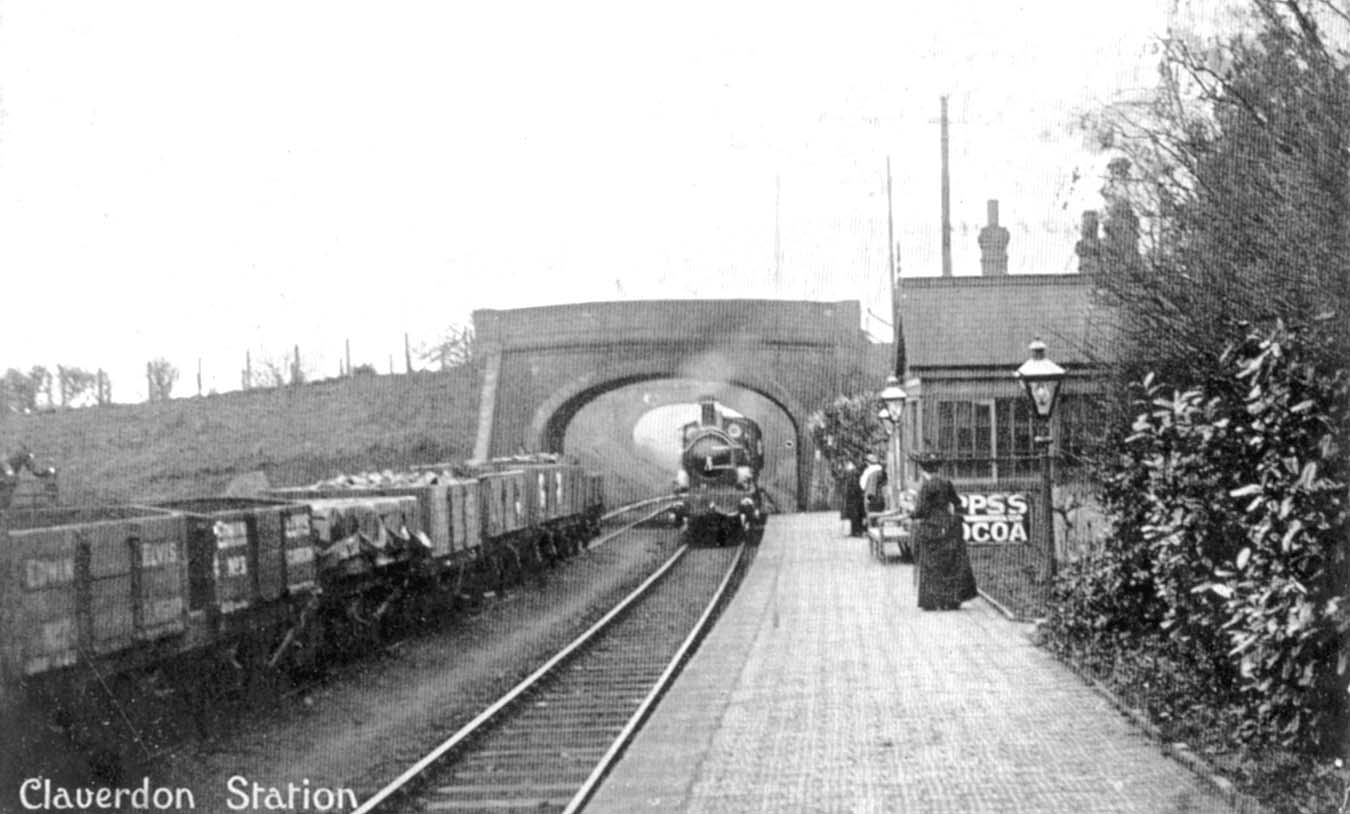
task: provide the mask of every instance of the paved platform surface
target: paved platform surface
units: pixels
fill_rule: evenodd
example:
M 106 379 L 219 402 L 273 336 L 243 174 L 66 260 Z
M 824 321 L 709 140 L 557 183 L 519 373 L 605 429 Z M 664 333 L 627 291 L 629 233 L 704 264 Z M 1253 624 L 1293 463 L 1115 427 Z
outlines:
M 1007 621 L 983 600 L 968 601 L 961 611 L 928 613 L 918 610 L 910 566 L 878 563 L 868 555 L 866 541 L 844 537 L 836 514 L 774 516 L 751 571 L 717 624 L 586 810 L 589 814 L 647 812 L 1059 812 L 1226 812 L 1232 810 L 1193 775 L 1172 760 L 1070 671 L 1026 640 L 1027 627 Z

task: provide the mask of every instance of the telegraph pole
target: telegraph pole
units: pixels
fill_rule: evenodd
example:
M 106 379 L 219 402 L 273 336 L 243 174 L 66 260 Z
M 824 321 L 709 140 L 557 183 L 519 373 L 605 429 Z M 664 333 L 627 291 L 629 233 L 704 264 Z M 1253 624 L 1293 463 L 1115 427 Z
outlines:
M 940 136 L 941 140 L 941 222 L 942 276 L 947 277 L 952 276 L 949 159 L 948 110 L 948 97 L 944 95 L 941 99 Z
M 775 221 L 774 244 L 774 258 L 773 291 L 778 293 L 781 282 L 781 262 L 782 258 L 781 245 L 781 174 L 775 174 Z
M 893 223 L 892 188 L 892 183 L 890 159 L 887 155 L 886 163 L 887 226 L 888 230 L 888 279 L 890 288 L 891 308 L 893 318 L 892 322 L 893 328 L 896 324 L 894 316 L 897 312 L 897 295 L 895 275 L 896 262 Z

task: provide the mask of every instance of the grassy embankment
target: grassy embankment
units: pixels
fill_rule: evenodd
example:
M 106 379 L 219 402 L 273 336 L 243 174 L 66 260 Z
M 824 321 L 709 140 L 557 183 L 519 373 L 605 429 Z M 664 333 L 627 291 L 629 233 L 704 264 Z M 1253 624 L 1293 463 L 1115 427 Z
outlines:
M 357 377 L 295 386 L 180 399 L 154 404 L 116 405 L 0 418 L 0 449 L 8 450 L 23 441 L 43 463 L 58 466 L 62 502 L 105 504 L 223 494 L 231 479 L 261 471 L 272 485 L 297 485 L 343 472 L 467 458 L 471 455 L 477 419 L 477 384 L 469 371 Z

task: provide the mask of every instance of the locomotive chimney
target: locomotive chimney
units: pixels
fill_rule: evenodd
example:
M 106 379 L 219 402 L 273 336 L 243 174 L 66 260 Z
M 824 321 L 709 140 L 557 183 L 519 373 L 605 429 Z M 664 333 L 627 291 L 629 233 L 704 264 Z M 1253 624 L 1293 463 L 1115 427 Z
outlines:
M 715 399 L 710 396 L 705 396 L 700 398 L 700 425 L 706 427 L 719 425 Z

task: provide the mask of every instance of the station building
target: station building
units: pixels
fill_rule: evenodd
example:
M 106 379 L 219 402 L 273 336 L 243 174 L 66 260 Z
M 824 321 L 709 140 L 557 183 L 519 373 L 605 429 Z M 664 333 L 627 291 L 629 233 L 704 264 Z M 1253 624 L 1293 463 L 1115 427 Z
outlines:
M 935 451 L 944 459 L 944 470 L 962 493 L 1030 493 L 1039 482 L 1040 470 L 1033 414 L 1014 372 L 1029 356 L 1028 345 L 1037 337 L 1048 345 L 1047 356 L 1067 370 L 1050 426 L 1058 493 L 1072 487 L 1076 462 L 1088 445 L 1100 439 L 1106 426 L 1100 398 L 1114 334 L 1112 312 L 1098 304 L 1094 293 L 1100 274 L 1096 213 L 1084 214 L 1083 237 L 1078 243 L 1079 274 L 1007 274 L 1008 231 L 998 224 L 997 201 L 989 201 L 989 222 L 980 232 L 982 274 L 901 278 L 897 287 L 897 304 L 905 343 L 906 373 L 902 385 L 909 399 L 904 416 L 903 445 L 908 452 Z M 903 461 L 904 482 L 915 483 L 918 475 L 912 459 Z

